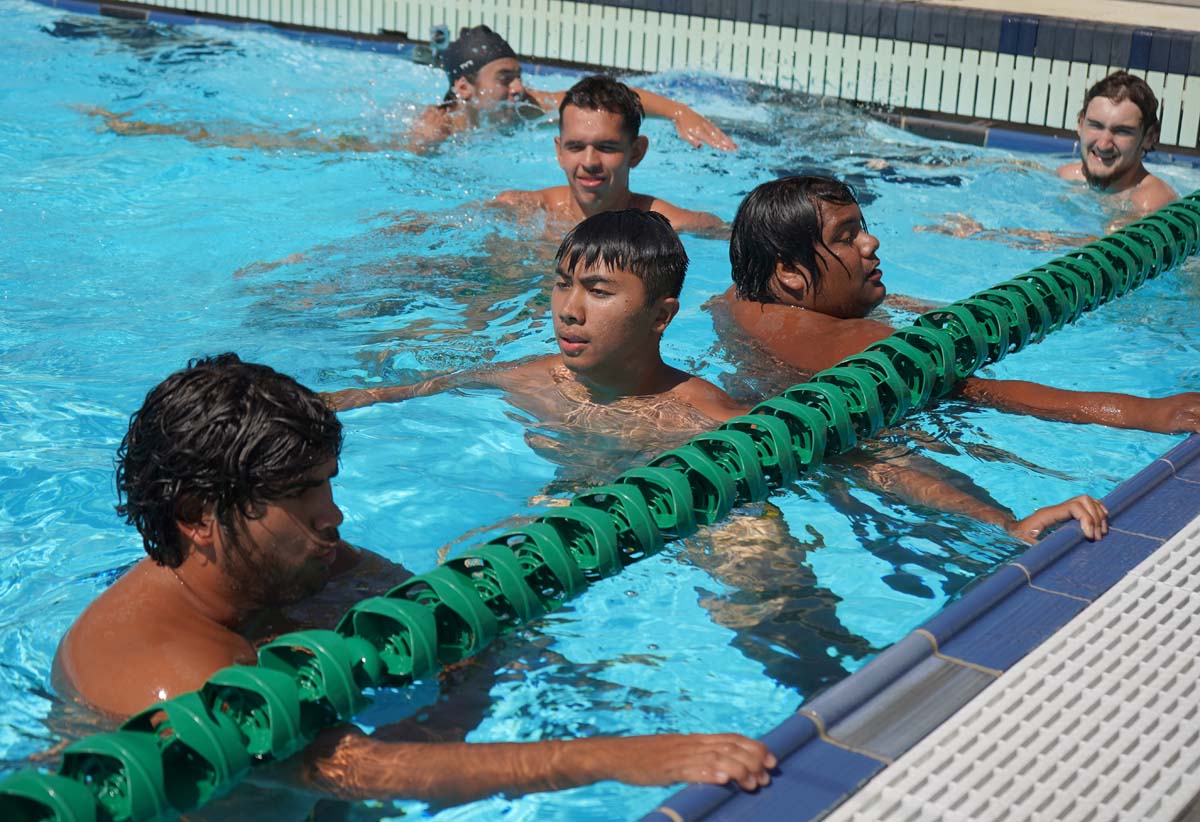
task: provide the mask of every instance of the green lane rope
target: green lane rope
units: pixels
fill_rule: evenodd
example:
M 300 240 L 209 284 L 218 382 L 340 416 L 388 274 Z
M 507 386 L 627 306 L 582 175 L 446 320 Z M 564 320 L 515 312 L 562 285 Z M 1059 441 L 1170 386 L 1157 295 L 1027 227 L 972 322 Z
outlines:
M 589 585 L 661 550 L 666 540 L 681 538 L 724 518 L 734 506 L 759 500 L 821 463 L 826 454 L 841 453 L 943 394 L 982 365 L 1005 357 L 1177 264 L 1200 247 L 1200 195 L 1200 190 L 1110 235 L 970 297 L 923 314 L 910 326 L 739 416 L 603 486 L 578 494 L 567 507 L 554 509 L 376 597 L 356 603 L 333 629 L 284 634 L 258 650 L 258 666 L 232 666 L 215 673 L 200 690 L 158 703 L 125 721 L 118 731 L 89 736 L 66 747 L 58 773 L 24 769 L 0 783 L 0 817 L 6 820 L 61 820 L 67 822 L 150 820 L 186 813 L 231 790 L 251 767 L 296 754 L 321 728 L 349 719 L 367 704 L 366 687 L 406 685 L 477 653 L 494 638 L 554 609 Z

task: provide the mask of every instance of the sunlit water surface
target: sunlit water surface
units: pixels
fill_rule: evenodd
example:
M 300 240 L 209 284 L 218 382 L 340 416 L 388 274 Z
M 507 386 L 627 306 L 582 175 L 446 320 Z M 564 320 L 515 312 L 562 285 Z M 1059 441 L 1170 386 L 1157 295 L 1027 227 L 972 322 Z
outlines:
M 130 414 L 150 387 L 194 356 L 232 349 L 324 390 L 407 379 L 415 372 L 480 366 L 553 350 L 545 290 L 554 243 L 479 206 L 501 189 L 557 184 L 562 178 L 550 155 L 553 125 L 530 123 L 507 136 L 473 133 L 432 154 L 219 147 L 171 136 L 118 137 L 85 111 L 95 106 L 157 123 L 204 123 L 212 134 L 388 141 L 445 88 L 440 72 L 392 56 L 310 46 L 274 34 L 209 27 L 178 29 L 83 17 L 11 0 L 0 6 L 0 221 L 0 626 L 0 753 L 11 767 L 52 747 L 50 665 L 57 639 L 87 604 L 142 554 L 138 538 L 115 517 L 112 460 Z M 463 720 L 473 741 L 526 740 L 576 735 L 737 730 L 758 735 L 937 611 L 964 585 L 1022 548 L 999 531 L 960 518 L 911 509 L 864 486 L 835 463 L 723 525 L 630 568 L 480 658 L 490 708 Z M 635 189 L 731 218 L 741 198 L 758 183 L 789 172 L 826 171 L 848 178 L 861 194 L 892 292 L 945 301 L 967 295 L 1048 259 L 1052 252 L 913 231 L 958 211 L 990 226 L 1100 233 L 1105 222 L 1092 195 L 1061 183 L 1046 170 L 1062 160 L 929 142 L 879 124 L 843 104 L 760 90 L 710 76 L 667 74 L 637 80 L 711 114 L 742 146 L 736 155 L 686 148 L 661 121 L 646 124 L 653 149 L 632 177 Z M 527 438 L 529 421 L 492 393 L 471 391 L 350 412 L 337 494 L 346 516 L 344 536 L 419 571 L 534 512 L 543 499 L 609 480 L 635 459 L 549 432 Z M 890 440 L 962 472 L 1019 515 L 1078 493 L 1104 494 L 1179 438 L 1014 417 L 951 403 L 914 416 Z M 1188 265 L 987 371 L 991 375 L 1155 395 L 1200 388 L 1196 269 Z M 739 376 L 702 303 L 729 284 L 726 244 L 688 237 L 692 269 L 664 350 L 672 361 L 745 395 L 766 381 Z M 607 784 L 562 793 L 494 799 L 436 813 L 438 819 L 604 820 L 640 815 L 669 791 Z M 430 686 L 383 696 L 366 723 L 386 725 L 435 692 Z M 1197 170 L 1172 166 L 1156 169 L 1183 192 L 1200 186 Z M 573 77 L 550 72 L 531 79 L 539 88 L 565 88 Z M 433 813 L 417 803 L 398 803 L 405 813 Z

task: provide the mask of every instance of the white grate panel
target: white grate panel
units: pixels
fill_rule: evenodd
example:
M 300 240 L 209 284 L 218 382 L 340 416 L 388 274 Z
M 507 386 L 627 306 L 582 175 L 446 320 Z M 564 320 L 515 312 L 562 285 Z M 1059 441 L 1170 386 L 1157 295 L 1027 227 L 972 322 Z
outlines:
M 1175 820 L 1200 792 L 1200 521 L 1199 517 L 1051 638 L 825 818 L 837 822 L 897 822 L 901 820 L 984 820 L 1017 819 L 1045 822 L 1107 820 Z

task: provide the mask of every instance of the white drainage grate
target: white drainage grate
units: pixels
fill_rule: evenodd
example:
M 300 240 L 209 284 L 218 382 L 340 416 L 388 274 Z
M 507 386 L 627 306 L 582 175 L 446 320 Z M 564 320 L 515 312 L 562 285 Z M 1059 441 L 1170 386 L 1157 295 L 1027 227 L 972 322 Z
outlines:
M 945 722 L 825 818 L 837 822 L 1031 820 L 1050 822 L 1106 820 L 1175 820 L 1197 812 L 1192 802 L 1200 793 L 1200 522 L 1197 518 L 1030 655 L 1020 661 Z

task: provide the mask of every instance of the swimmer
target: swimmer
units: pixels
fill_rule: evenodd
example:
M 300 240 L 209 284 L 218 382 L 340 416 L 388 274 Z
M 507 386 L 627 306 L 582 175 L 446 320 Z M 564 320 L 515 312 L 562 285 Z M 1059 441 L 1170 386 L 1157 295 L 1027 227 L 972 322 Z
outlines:
M 117 455 L 118 512 L 137 527 L 149 557 L 137 563 L 85 610 L 64 636 L 55 658 L 52 680 L 58 692 L 110 717 L 124 718 L 161 700 L 200 688 L 219 668 L 256 662 L 255 646 L 279 631 L 270 625 L 292 620 L 283 630 L 330 626 L 333 618 L 315 623 L 303 608 L 316 600 L 341 612 L 364 596 L 383 593 L 408 576 L 404 569 L 375 554 L 348 545 L 338 534 L 343 517 L 331 491 L 342 443 L 342 424 L 315 393 L 269 368 L 227 354 L 193 362 L 155 387 L 134 415 Z M 610 779 L 644 786 L 683 782 L 736 783 L 748 791 L 767 784 L 775 759 L 761 743 L 737 734 L 673 735 L 489 744 L 381 741 L 345 725 L 322 731 L 303 754 L 253 772 L 256 781 L 291 790 L 272 805 L 272 818 L 303 818 L 317 794 L 349 799 L 396 797 L 455 804 L 499 793 L 513 794 L 562 789 Z
M 443 103 L 425 108 L 401 139 L 374 140 L 361 133 L 326 134 L 322 128 L 296 129 L 280 134 L 245 130 L 244 126 L 232 123 L 219 125 L 185 121 L 160 123 L 131 119 L 132 111 L 113 112 L 101 107 L 78 106 L 83 113 L 101 118 L 109 131 L 122 136 L 173 135 L 201 145 L 241 148 L 290 149 L 313 152 L 372 152 L 401 150 L 422 153 L 454 135 L 488 125 L 503 125 L 523 118 L 538 117 L 559 109 L 566 92 L 542 92 L 523 86 L 521 67 L 508 43 L 485 25 L 461 31 L 459 39 L 450 44 L 440 57 L 450 83 Z M 671 120 L 680 138 L 696 147 L 706 145 L 725 151 L 734 151 L 738 146 L 718 127 L 688 106 L 641 88 L 634 91 L 648 115 Z
M 1178 195 L 1169 184 L 1149 172 L 1144 165 L 1144 156 L 1154 148 L 1159 136 L 1158 102 L 1153 91 L 1144 80 L 1122 70 L 1113 73 L 1093 85 L 1087 93 L 1077 121 L 1081 161 L 1065 164 L 1056 171 L 1060 177 L 1074 182 L 1085 183 L 1095 191 L 1112 197 L 1115 206 L 1135 217 L 1154 211 L 1177 199 Z
M 696 434 L 744 410 L 717 386 L 664 363 L 660 351 L 663 334 L 680 309 L 679 298 L 688 264 L 686 252 L 666 217 L 651 210 L 603 211 L 586 219 L 568 233 L 558 249 L 550 312 L 560 353 L 497 366 L 437 376 L 416 384 L 366 389 L 348 389 L 324 395 L 332 407 L 341 410 L 423 396 L 457 388 L 501 388 L 512 403 L 543 421 L 561 422 L 585 427 L 610 426 L 620 430 L 636 422 Z
M 562 96 L 558 137 L 554 140 L 557 159 L 566 176 L 567 184 L 533 191 L 509 190 L 497 196 L 492 204 L 521 213 L 544 213 L 554 222 L 569 226 L 600 212 L 631 208 L 663 214 L 676 231 L 722 233 L 726 223 L 714 214 L 680 208 L 656 197 L 632 192 L 629 187 L 629 172 L 644 159 L 649 144 L 646 137 L 638 134 L 643 114 L 642 104 L 632 89 L 607 75 L 585 77 Z
M 892 334 L 893 326 L 869 316 L 888 296 L 878 255 L 879 240 L 870 234 L 852 190 L 832 177 L 795 176 L 764 183 L 752 191 L 740 205 L 733 225 L 730 252 L 733 286 L 713 303 L 717 311 L 728 314 L 734 326 L 785 364 L 809 374 L 820 371 Z M 1162 433 L 1200 432 L 1200 393 L 1188 392 L 1161 398 L 1146 398 L 1116 393 L 1064 390 L 1026 381 L 968 377 L 956 389 L 960 398 L 1008 412 L 1029 414 L 1050 420 L 1097 424 Z
M 461 29 L 459 38 L 447 46 L 439 57 L 450 84 L 443 103 L 426 108 L 409 132 L 410 140 L 415 147 L 428 146 L 442 141 L 454 134 L 476 128 L 488 122 L 502 121 L 528 114 L 538 116 L 560 109 L 566 92 L 541 92 L 525 86 L 520 65 L 512 48 L 502 37 L 484 25 Z M 633 89 L 648 115 L 671 120 L 680 138 L 696 147 L 704 145 L 727 151 L 737 149 L 732 140 L 710 121 L 687 106 L 643 89 Z
M 560 354 L 500 365 L 492 370 L 474 370 L 441 375 L 416 384 L 364 389 L 347 389 L 323 395 L 331 407 L 342 410 L 421 397 L 457 388 L 501 388 L 511 403 L 545 421 L 629 437 L 649 428 L 692 436 L 748 410 L 715 385 L 664 363 L 659 352 L 663 333 L 679 310 L 679 298 L 688 261 L 684 248 L 666 219 L 657 213 L 630 209 L 593 215 L 571 230 L 558 248 L 551 309 Z M 896 461 L 875 461 L 849 458 L 873 484 L 909 502 L 967 516 L 1002 527 L 1027 542 L 1033 542 L 1050 526 L 1075 517 L 1089 539 L 1098 539 L 1107 531 L 1106 512 L 1098 501 L 1086 496 L 1040 509 L 1019 521 L 1008 511 L 958 489 L 934 471 L 916 469 Z
M 1057 174 L 1060 178 L 1082 184 L 1103 196 L 1102 205 L 1109 218 L 1105 232 L 1111 233 L 1138 218 L 1156 210 L 1178 198 L 1178 194 L 1169 184 L 1146 169 L 1143 158 L 1154 148 L 1159 136 L 1158 101 L 1153 91 L 1143 79 L 1120 70 L 1095 83 L 1087 92 L 1077 125 L 1080 160 L 1058 167 Z M 1094 235 L 1083 233 L 1066 233 L 1024 228 L 991 229 L 963 213 L 947 215 L 937 224 L 917 226 L 915 230 L 942 233 L 961 238 L 995 240 L 1017 247 L 1044 249 L 1082 245 L 1098 238 Z

